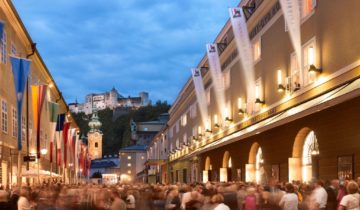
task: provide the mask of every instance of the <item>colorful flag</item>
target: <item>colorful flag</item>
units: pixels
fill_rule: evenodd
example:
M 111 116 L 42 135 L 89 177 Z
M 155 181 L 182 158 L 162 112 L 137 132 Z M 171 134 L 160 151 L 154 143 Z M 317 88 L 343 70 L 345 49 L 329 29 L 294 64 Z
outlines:
M 59 109 L 59 105 L 57 103 L 51 102 L 49 100 L 48 105 L 49 114 L 50 138 L 50 143 L 49 147 L 50 151 L 50 160 L 51 164 L 53 160 L 53 151 L 55 134 L 56 130 L 57 118 Z
M 22 117 L 22 105 L 25 88 L 27 81 L 28 76 L 30 71 L 30 67 L 31 61 L 24 59 L 10 56 L 10 60 L 11 62 L 14 81 L 16 94 L 17 106 L 17 111 L 18 133 L 18 150 L 22 149 L 21 139 Z
M 44 100 L 46 96 L 47 85 L 33 85 L 31 86 L 32 94 L 32 99 L 33 117 L 36 134 L 36 144 L 37 154 L 37 158 L 40 158 L 40 127 L 41 115 L 42 107 L 44 103 Z
M 55 137 L 56 141 L 56 149 L 57 147 L 56 153 L 58 166 L 61 166 L 61 139 L 63 135 L 63 131 L 65 119 L 65 114 L 59 114 L 57 120 L 56 129 L 56 133 Z
M 64 163 L 66 169 L 67 167 L 67 156 L 68 144 L 69 132 L 68 134 L 70 127 L 71 123 L 70 122 L 66 122 L 64 125 L 63 130 L 63 134 L 64 146 L 63 151 Z

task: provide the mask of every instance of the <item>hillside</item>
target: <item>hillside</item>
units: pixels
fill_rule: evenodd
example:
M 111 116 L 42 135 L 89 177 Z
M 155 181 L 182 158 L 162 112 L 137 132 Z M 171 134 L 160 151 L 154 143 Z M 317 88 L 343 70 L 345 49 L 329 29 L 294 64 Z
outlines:
M 101 130 L 103 133 L 103 155 L 110 155 L 118 153 L 119 149 L 127 146 L 131 144 L 130 137 L 130 120 L 132 119 L 136 122 L 148 121 L 157 119 L 160 114 L 168 112 L 170 105 L 166 102 L 157 101 L 154 105 L 150 105 L 145 107 L 142 107 L 137 110 L 131 110 L 128 114 L 121 116 L 114 120 L 113 117 L 113 111 L 109 109 L 101 110 L 98 113 L 100 120 L 102 124 Z M 81 135 L 86 135 L 89 130 L 88 124 L 90 119 L 91 119 L 91 115 L 87 115 L 83 113 L 73 113 L 73 116 L 79 126 Z

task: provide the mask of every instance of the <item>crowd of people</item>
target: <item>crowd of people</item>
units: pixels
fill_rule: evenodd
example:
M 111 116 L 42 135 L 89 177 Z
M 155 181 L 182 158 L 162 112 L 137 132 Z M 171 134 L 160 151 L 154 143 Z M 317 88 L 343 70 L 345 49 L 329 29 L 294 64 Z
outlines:
M 359 191 L 359 181 L 343 181 L 335 180 L 324 182 L 319 180 L 310 184 L 306 184 L 298 182 L 290 183 L 279 183 L 273 180 L 266 185 L 259 185 L 252 183 L 234 182 L 224 183 L 216 182 L 185 184 L 180 183 L 171 185 L 157 184 L 136 184 L 128 185 L 120 184 L 112 186 L 89 184 L 66 185 L 60 184 L 44 184 L 40 186 L 13 187 L 12 189 L 6 189 L 0 188 L 0 209 L 19 210 L 103 210 L 107 209 L 112 210 L 177 210 L 181 209 L 192 210 L 227 210 L 231 209 L 238 210 L 339 210 L 359 210 L 359 202 L 360 198 Z

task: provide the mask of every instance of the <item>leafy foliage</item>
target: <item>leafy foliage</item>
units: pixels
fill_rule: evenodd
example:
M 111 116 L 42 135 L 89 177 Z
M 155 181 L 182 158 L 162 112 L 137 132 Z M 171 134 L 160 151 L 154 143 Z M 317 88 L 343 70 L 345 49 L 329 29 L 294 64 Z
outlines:
M 131 139 L 130 120 L 132 119 L 136 122 L 141 122 L 155 120 L 159 117 L 160 114 L 168 112 L 170 105 L 165 101 L 157 101 L 154 105 L 150 105 L 140 108 L 136 110 L 131 110 L 126 114 L 121 116 L 114 120 L 113 117 L 113 111 L 109 109 L 99 110 L 98 113 L 99 119 L 102 124 L 101 130 L 103 133 L 103 155 L 110 155 L 117 154 L 120 148 L 125 147 L 131 145 Z M 91 119 L 91 115 L 87 115 L 83 113 L 73 113 L 73 116 L 79 127 L 81 135 L 87 136 L 89 129 L 88 124 Z

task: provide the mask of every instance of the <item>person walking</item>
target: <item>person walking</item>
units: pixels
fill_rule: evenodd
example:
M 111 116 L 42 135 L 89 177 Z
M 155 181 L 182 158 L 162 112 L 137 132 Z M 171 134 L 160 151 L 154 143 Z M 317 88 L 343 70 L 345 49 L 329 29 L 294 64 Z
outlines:
M 352 181 L 350 181 L 347 186 L 347 189 L 348 195 L 345 195 L 342 199 L 340 203 L 339 210 L 359 210 L 360 198 L 360 196 L 358 192 L 359 188 L 358 184 L 356 182 Z
M 279 204 L 282 209 L 285 210 L 298 210 L 298 197 L 295 193 L 294 187 L 291 183 L 287 183 L 285 186 L 286 193 L 281 199 Z

